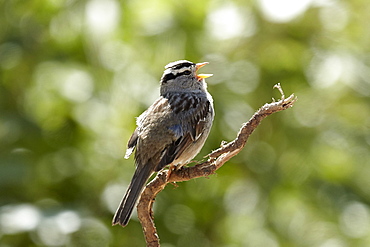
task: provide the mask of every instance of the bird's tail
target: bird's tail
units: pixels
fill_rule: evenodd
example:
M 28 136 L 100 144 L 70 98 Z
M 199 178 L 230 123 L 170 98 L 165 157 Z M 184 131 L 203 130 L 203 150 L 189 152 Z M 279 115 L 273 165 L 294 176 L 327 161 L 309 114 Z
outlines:
M 152 175 L 152 168 L 149 163 L 139 168 L 138 166 L 136 169 L 130 184 L 114 216 L 112 223 L 112 225 L 120 224 L 122 226 L 126 226 L 128 223 L 132 214 L 134 208 L 145 185 L 149 177 Z

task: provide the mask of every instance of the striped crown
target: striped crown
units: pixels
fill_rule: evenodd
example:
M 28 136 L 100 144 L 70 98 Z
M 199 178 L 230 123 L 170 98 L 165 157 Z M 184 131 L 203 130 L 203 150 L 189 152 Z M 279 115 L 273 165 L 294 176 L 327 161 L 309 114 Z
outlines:
M 164 83 L 168 82 L 168 81 L 176 78 L 183 75 L 190 75 L 195 69 L 196 64 L 186 60 L 180 60 L 178 61 L 172 62 L 166 65 L 164 73 L 161 79 L 161 82 Z

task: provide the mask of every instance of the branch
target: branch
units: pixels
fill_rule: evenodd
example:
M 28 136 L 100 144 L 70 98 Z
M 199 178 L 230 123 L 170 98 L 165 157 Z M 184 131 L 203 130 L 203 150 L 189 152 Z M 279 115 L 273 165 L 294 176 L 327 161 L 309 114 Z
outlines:
M 168 183 L 172 183 L 186 181 L 196 178 L 203 177 L 207 177 L 213 174 L 224 164 L 230 159 L 241 151 L 245 145 L 249 137 L 264 118 L 274 113 L 285 110 L 293 106 L 297 99 L 293 94 L 286 98 L 279 82 L 273 87 L 278 89 L 281 94 L 281 100 L 276 102 L 273 98 L 273 103 L 267 103 L 263 106 L 253 115 L 249 121 L 243 124 L 237 135 L 236 139 L 228 143 L 222 143 L 221 147 L 206 156 L 209 160 L 191 167 L 184 166 L 180 169 L 176 170 L 162 170 L 157 175 L 146 187 L 142 194 L 137 207 L 138 217 L 141 223 L 146 240 L 147 246 L 154 247 L 160 246 L 159 240 L 153 219 L 153 213 L 152 208 L 156 195 L 165 188 Z

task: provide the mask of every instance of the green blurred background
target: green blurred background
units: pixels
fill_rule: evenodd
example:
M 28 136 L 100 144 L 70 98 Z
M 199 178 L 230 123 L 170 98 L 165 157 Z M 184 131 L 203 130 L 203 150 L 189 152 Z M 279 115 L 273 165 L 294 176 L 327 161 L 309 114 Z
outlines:
M 208 179 L 203 178 L 168 186 L 159 194 L 155 203 L 155 220 L 162 246 L 226 246 L 316 246 L 325 247 L 370 246 L 370 5 L 365 0 L 261 0 L 257 1 L 187 0 L 182 1 L 150 0 L 92 0 L 88 1 L 66 0 L 0 0 L 0 247 L 27 246 L 144 246 L 145 242 L 140 225 L 135 215 L 126 228 L 111 225 L 112 216 L 125 191 L 134 170 L 133 159 L 123 160 L 126 143 L 135 127 L 135 118 L 159 96 L 158 83 L 166 63 L 180 59 L 209 63 L 201 72 L 215 74 L 206 81 L 215 101 L 216 117 L 210 136 L 198 159 L 219 146 L 222 140 L 232 141 L 243 122 L 247 121 L 257 108 L 281 95 L 272 86 L 280 81 L 287 95 L 295 93 L 299 99 L 293 108 L 266 118 L 252 136 L 244 150 Z

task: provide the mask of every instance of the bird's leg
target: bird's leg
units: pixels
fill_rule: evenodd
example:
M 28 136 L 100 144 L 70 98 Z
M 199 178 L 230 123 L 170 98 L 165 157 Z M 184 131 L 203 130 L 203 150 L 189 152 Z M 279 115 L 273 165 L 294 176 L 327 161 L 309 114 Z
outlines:
M 181 169 L 181 166 L 177 166 L 173 164 L 171 164 L 170 163 L 169 168 L 167 172 L 166 180 L 168 181 L 170 177 L 172 172 L 177 170 Z M 179 186 L 175 183 L 177 182 L 172 182 L 170 183 L 176 187 L 177 187 Z
M 167 180 L 168 181 L 170 176 L 172 172 L 173 171 L 177 168 L 176 167 L 172 162 L 169 166 L 167 173 L 166 181 Z

